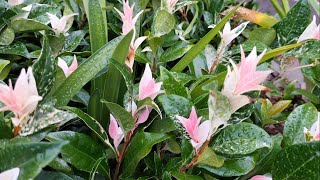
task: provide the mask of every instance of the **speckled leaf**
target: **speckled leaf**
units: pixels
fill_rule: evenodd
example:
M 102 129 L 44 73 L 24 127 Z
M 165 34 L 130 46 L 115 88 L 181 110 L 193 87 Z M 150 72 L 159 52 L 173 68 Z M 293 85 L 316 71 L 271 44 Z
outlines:
M 32 19 L 36 21 L 40 22 L 44 24 L 46 24 L 50 22 L 50 20 L 47 14 L 45 13 L 57 14 L 60 10 L 61 9 L 60 7 L 56 5 L 40 4 L 33 4 L 32 8 L 28 17 L 30 19 Z
M 55 159 L 48 164 L 48 166 L 58 171 L 67 172 L 69 173 L 72 172 L 72 169 L 65 160 L 61 159 L 63 158 L 56 157 Z
M 302 46 L 291 51 L 286 53 L 287 56 L 293 56 L 299 58 L 309 58 L 314 60 L 315 59 L 319 59 L 320 55 L 320 41 L 318 40 L 308 40 L 310 41 L 306 41 Z
M 64 51 L 71 51 L 75 50 L 83 39 L 86 33 L 84 30 L 77 30 L 79 31 L 74 31 L 70 33 L 70 34 L 67 38 L 64 45 Z
M 127 177 L 129 177 L 135 170 L 140 160 L 144 158 L 151 150 L 153 145 L 163 141 L 169 138 L 169 136 L 165 134 L 155 133 L 140 132 L 134 136 L 129 145 L 124 158 L 122 166 L 122 172 L 121 176 L 122 178 Z
M 65 141 L 61 142 L 52 143 L 44 142 L 39 142 L 17 143 L 1 143 L 0 154 L 0 172 L 13 168 L 18 167 L 20 168 L 19 180 L 32 179 L 36 177 L 40 173 L 41 169 L 47 165 L 60 153 L 61 149 L 66 143 Z
M 188 93 L 186 87 L 177 81 L 171 73 L 163 67 L 161 65 L 160 69 L 160 73 L 161 81 L 163 82 L 163 86 L 166 92 L 166 94 L 175 94 L 183 97 L 188 98 Z
M 317 65 L 312 67 L 308 67 L 302 68 L 302 71 L 305 77 L 309 79 L 310 81 L 319 86 L 320 86 L 320 63 L 319 65 L 320 57 L 320 53 L 318 57 L 319 58 L 318 60 L 306 58 L 302 58 L 301 61 L 301 65 L 308 65 L 312 63 L 317 64 L 315 63 L 319 63 Z M 316 48 L 316 47 L 313 49 L 317 49 L 319 50 L 320 48 Z
M 175 17 L 167 11 L 165 10 L 161 10 L 157 11 L 154 17 L 154 19 L 152 25 L 152 31 L 153 35 L 159 37 L 169 33 L 174 27 L 175 25 Z
M 146 107 L 150 107 L 156 111 L 157 111 L 157 112 L 161 119 L 162 119 L 162 116 L 160 108 L 158 106 L 151 98 L 148 97 L 142 100 L 137 103 L 137 107 L 138 107 L 137 111 L 144 109 Z
M 224 158 L 220 156 L 215 154 L 213 150 L 211 148 L 207 147 L 204 151 L 199 157 L 195 164 L 204 164 L 214 167 L 220 167 L 222 166 L 224 162 Z
M 194 80 L 198 79 L 188 74 L 184 73 L 174 72 L 170 72 L 176 80 L 182 84 L 183 85 L 184 85 L 193 80 Z
M 243 122 L 238 124 L 228 126 L 216 137 L 212 147 L 216 152 L 228 155 L 243 155 L 251 153 L 258 149 L 266 147 L 270 148 L 272 145 L 272 140 L 267 132 L 255 125 L 250 123 Z
M 171 120 L 176 121 L 176 117 L 174 116 L 179 115 L 185 117 L 189 116 L 189 114 L 191 110 L 193 104 L 187 99 L 183 97 L 173 94 L 169 95 L 162 95 L 158 97 L 158 99 L 164 110 L 167 116 L 169 116 Z
M 304 131 L 304 127 L 308 129 L 310 129 L 313 124 L 313 123 L 317 121 L 317 108 L 311 103 L 306 103 L 308 104 L 301 105 L 295 108 L 290 114 L 287 119 L 283 132 L 284 136 L 284 140 L 283 140 L 285 145 L 288 146 L 295 144 L 306 142 Z
M 320 147 L 320 141 L 314 141 L 316 142 L 311 142 L 299 144 L 292 145 L 282 151 L 276 158 L 276 160 L 273 165 L 272 176 L 273 180 L 296 179 L 314 179 L 314 180 L 319 178 L 319 169 L 320 155 L 319 151 Z
M 226 159 L 222 167 L 217 168 L 207 165 L 199 165 L 197 166 L 208 171 L 212 173 L 223 177 L 227 177 L 238 176 L 246 174 L 252 170 L 255 166 L 255 158 L 251 156 L 248 156 L 239 158 L 231 159 Z
M 48 26 L 40 22 L 30 19 L 19 19 L 14 21 L 13 21 L 10 26 L 15 32 L 35 32 L 43 30 L 48 30 L 52 29 Z
M 43 104 L 35 111 L 33 116 L 27 122 L 23 123 L 20 124 L 21 128 L 19 132 L 20 135 L 23 136 L 29 135 L 39 131 L 49 126 L 57 124 L 62 124 L 76 117 L 75 116 L 74 114 L 66 111 L 59 110 L 54 108 L 52 103 L 45 103 L 47 104 Z
M 15 36 L 14 32 L 11 28 L 7 28 L 3 30 L 0 34 L 0 43 L 1 47 L 3 45 L 10 45 L 14 40 Z
M 184 41 L 180 41 L 170 47 L 164 51 L 160 57 L 159 62 L 163 63 L 173 61 L 183 56 L 187 51 L 191 49 L 192 45 Z
M 44 36 L 43 39 L 43 45 L 41 53 L 39 57 L 35 62 L 32 67 L 33 71 L 37 84 L 38 91 L 40 96 L 44 97 L 51 89 L 55 80 L 56 70 L 56 66 L 57 68 L 56 62 L 52 54 L 51 48 L 50 47 L 49 42 L 46 36 Z
M 95 162 L 102 156 L 104 152 L 104 148 L 90 137 L 84 134 L 70 131 L 61 131 L 57 132 L 48 133 L 50 134 L 45 138 L 52 142 L 69 141 L 69 144 L 65 145 L 61 150 L 62 158 L 72 165 L 78 169 L 86 172 L 90 172 L 94 166 Z M 109 175 L 108 165 L 103 161 L 98 169 L 98 172 L 105 176 Z
M 22 56 L 27 58 L 29 57 L 29 53 L 28 50 L 24 44 L 18 41 L 13 43 L 8 46 L 0 46 L 0 54 L 4 54 L 17 55 Z
M 214 128 L 217 128 L 213 131 L 216 131 L 219 126 L 221 125 L 225 126 L 230 118 L 232 113 L 230 104 L 228 98 L 218 91 L 211 91 L 209 96 L 208 103 L 209 115 L 209 119 L 211 122 Z
M 310 22 L 310 9 L 309 4 L 307 0 L 299 0 L 290 10 L 287 14 L 288 15 L 279 22 L 272 27 L 277 31 L 277 34 L 279 38 L 279 43 L 283 45 L 288 44 L 301 35 L 304 30 Z
M 272 49 L 268 47 L 268 46 L 263 43 L 259 41 L 253 40 L 249 40 L 245 41 L 245 42 L 241 44 L 242 48 L 243 48 L 244 52 L 249 53 L 252 51 L 253 47 L 256 47 L 258 53 L 259 52 L 263 52 L 265 50 L 270 50 Z M 231 53 L 234 54 L 240 54 L 241 51 L 240 46 L 240 45 L 236 45 L 238 46 L 233 46 L 231 49 Z
M 53 97 L 57 99 L 57 106 L 62 106 L 68 103 L 71 98 L 88 82 L 97 74 L 104 68 L 109 64 L 109 60 L 114 52 L 116 48 L 122 40 L 127 41 L 127 38 L 119 37 L 109 42 L 99 50 L 88 58 L 87 60 L 80 64 L 78 68 L 67 78 L 66 78 L 55 92 L 53 92 Z
M 134 120 L 131 114 L 122 107 L 119 105 L 115 103 L 109 102 L 102 100 L 101 102 L 105 104 L 108 108 L 112 114 L 119 124 L 120 127 L 126 132 L 130 131 L 134 126 L 135 121 Z
M 101 141 L 112 149 L 113 149 L 113 147 L 109 141 L 108 136 L 106 132 L 102 126 L 100 125 L 98 121 L 89 115 L 77 108 L 73 107 L 64 107 L 62 108 L 76 114 L 80 119 L 82 119 L 85 124 L 92 130 Z

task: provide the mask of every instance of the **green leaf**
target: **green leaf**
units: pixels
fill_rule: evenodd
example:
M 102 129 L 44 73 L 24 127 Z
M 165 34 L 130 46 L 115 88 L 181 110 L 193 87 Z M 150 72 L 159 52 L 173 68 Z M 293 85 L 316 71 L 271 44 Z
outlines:
M 189 100 L 185 98 L 174 94 L 169 94 L 171 95 L 162 95 L 158 97 L 158 100 L 162 106 L 167 116 L 169 116 L 172 121 L 176 121 L 176 117 L 174 116 L 179 115 L 184 117 L 188 117 L 192 107 L 192 103 Z
M 11 28 L 7 28 L 1 32 L 0 35 L 0 43 L 1 47 L 3 45 L 10 45 L 14 40 L 15 36 L 14 32 Z
M 290 105 L 291 101 L 292 100 L 281 100 L 283 101 L 279 101 L 275 104 L 274 104 L 268 113 L 268 114 L 270 117 L 275 116 L 279 114 Z
M 6 60 L 0 59 L 0 74 L 4 68 L 9 64 L 10 64 L 10 61 Z
M 162 120 L 162 114 L 160 109 L 156 103 L 149 97 L 146 98 L 138 102 L 137 105 L 138 108 L 137 111 L 144 109 L 144 107 L 148 107 L 147 106 L 151 107 L 155 110 L 156 110 Z
M 86 34 L 87 33 L 83 30 L 77 30 L 79 31 L 74 31 L 70 33 L 70 34 L 67 38 L 64 45 L 64 51 L 71 51 L 75 50 L 83 39 Z
M 102 142 L 108 146 L 113 150 L 115 150 L 109 141 L 108 136 L 106 132 L 99 122 L 95 119 L 89 115 L 85 113 L 79 109 L 74 107 L 64 107 L 62 108 L 76 114 L 79 118 L 83 120 L 83 121 L 98 137 Z
M 23 136 L 30 135 L 52 125 L 58 124 L 62 124 L 76 117 L 75 116 L 74 114 L 66 111 L 59 110 L 53 107 L 53 103 L 47 103 L 41 105 L 38 108 L 34 113 L 34 114 L 29 121 L 24 124 L 22 122 L 21 126 L 22 126 L 19 132 L 20 135 Z
M 309 99 L 312 103 L 316 104 L 320 104 L 320 101 L 319 96 L 315 95 L 309 91 L 304 89 L 294 89 L 291 93 L 291 95 L 302 95 Z M 319 84 L 320 86 L 320 81 Z
M 148 132 L 157 133 L 165 133 L 170 132 L 176 130 L 176 128 L 174 122 L 169 118 L 165 118 L 163 119 L 157 119 L 152 122 L 152 123 L 147 129 Z
M 178 180 L 203 180 L 203 178 L 199 176 L 194 175 L 186 173 L 187 172 L 171 172 L 171 175 Z
M 319 59 L 320 55 L 320 49 L 318 48 L 320 45 L 320 41 L 318 40 L 309 40 L 305 42 L 304 43 L 301 47 L 294 49 L 293 50 L 286 53 L 287 56 L 293 56 L 297 58 L 303 58 L 315 60 L 313 59 Z M 304 69 L 303 67 L 302 71 Z
M 254 41 L 258 41 L 263 43 L 268 46 L 270 46 L 275 39 L 276 37 L 276 31 L 272 28 L 258 28 L 251 31 L 248 41 L 249 40 Z
M 296 44 L 291 44 L 284 46 L 278 47 L 280 48 L 273 49 L 269 51 L 267 51 L 261 59 L 259 63 L 260 64 L 274 57 L 286 52 L 287 51 L 294 48 L 298 47 L 302 45 L 302 43 L 294 43 Z
M 87 172 L 91 172 L 92 168 L 93 168 L 95 163 L 104 153 L 104 148 L 87 135 L 75 132 L 69 131 L 61 131 L 57 132 L 53 132 L 48 134 L 46 138 L 47 139 L 52 142 L 69 141 L 69 144 L 65 145 L 61 150 L 62 158 L 72 165 L 76 168 L 83 171 Z M 109 172 L 108 167 L 106 163 L 101 163 L 100 167 L 98 168 L 98 172 L 105 176 L 109 176 Z
M 256 47 L 258 53 L 259 52 L 263 52 L 264 50 L 268 50 L 268 51 L 272 49 L 267 46 L 267 45 L 262 42 L 255 40 L 249 40 L 245 41 L 245 42 L 241 44 L 242 48 L 243 48 L 244 52 L 249 53 L 252 51 L 253 47 Z M 240 46 L 240 45 L 236 45 L 238 46 L 233 46 L 231 49 L 231 53 L 234 54 L 240 54 L 241 51 Z
M 57 99 L 57 106 L 62 106 L 68 103 L 71 98 L 88 82 L 100 71 L 109 64 L 109 60 L 114 52 L 117 46 L 125 41 L 127 42 L 129 37 L 127 35 L 126 38 L 120 37 L 113 40 L 109 42 L 99 50 L 88 58 L 87 60 L 80 64 L 78 68 L 69 76 L 64 80 L 57 90 L 53 92 L 53 97 Z
M 199 157 L 195 164 L 204 164 L 214 167 L 220 167 L 222 166 L 224 162 L 224 158 L 215 154 L 213 150 L 210 149 L 212 148 L 207 147 L 204 151 Z
M 296 108 L 292 111 L 288 117 L 283 131 L 284 137 L 284 144 L 287 146 L 292 146 L 290 145 L 306 142 L 306 140 L 304 132 L 304 128 L 310 129 L 313 124 L 317 121 L 317 118 L 318 114 L 317 109 L 313 104 L 309 103 L 306 104 L 302 105 L 301 105 Z
M 212 173 L 223 177 L 227 177 L 238 176 L 246 174 L 252 170 L 255 166 L 255 158 L 251 156 L 247 156 L 245 157 L 230 159 L 226 159 L 222 167 L 217 168 L 207 165 L 202 164 L 197 166 L 200 168 L 207 170 L 207 171 Z
M 174 27 L 175 25 L 175 17 L 167 11 L 165 10 L 158 10 L 154 16 L 154 17 L 152 25 L 152 34 L 157 37 L 159 37 L 169 33 Z
M 0 54 L 4 54 L 17 55 L 22 56 L 27 58 L 29 57 L 29 53 L 28 50 L 24 44 L 18 41 L 13 43 L 8 46 L 0 46 Z
M 309 79 L 310 81 L 319 86 L 320 86 L 320 59 L 318 60 L 314 60 L 317 58 L 312 59 L 306 58 L 302 58 L 301 61 L 301 65 L 308 65 L 312 63 L 315 65 L 312 67 L 308 67 L 302 68 L 302 71 L 305 77 Z M 319 49 L 315 47 L 313 47 L 316 49 Z M 318 58 L 320 57 L 319 55 Z M 317 66 L 316 64 L 317 62 Z
M 48 26 L 40 22 L 30 19 L 18 19 L 13 21 L 10 26 L 15 32 L 35 32 L 43 30 L 48 30 L 52 29 Z
M 175 44 L 167 49 L 165 51 L 160 57 L 159 62 L 164 63 L 168 62 L 173 61 L 181 57 L 192 48 L 193 45 L 190 44 L 184 41 L 180 41 Z
M 211 30 L 192 47 L 188 52 L 171 70 L 172 71 L 180 72 L 186 68 L 193 60 L 193 59 L 205 49 L 206 45 L 210 43 L 210 42 L 215 36 L 223 27 L 225 24 L 231 17 L 236 10 L 240 5 L 240 4 L 234 8 Z
M 270 148 L 272 144 L 272 140 L 268 134 L 262 129 L 255 125 L 250 123 L 242 122 L 242 123 L 231 125 L 227 127 L 216 137 L 212 147 L 216 152 L 232 156 L 237 155 L 244 155 L 249 154 L 259 149 L 266 147 Z
M 13 137 L 12 129 L 6 124 L 4 119 L 0 117 L 0 139 L 9 139 Z M 0 116 L 2 116 L 1 114 Z
M 44 24 L 47 24 L 51 21 L 46 13 L 57 14 L 59 12 L 60 14 L 60 7 L 56 5 L 40 4 L 35 3 L 35 4 L 32 5 L 32 8 L 29 15 L 28 16 L 29 19 L 32 19 L 36 21 L 40 22 Z
M 58 157 L 56 158 L 48 164 L 48 166 L 58 171 L 69 172 L 69 173 L 73 171 L 72 170 L 70 166 L 68 165 L 66 161 Z
M 136 134 L 133 138 L 128 146 L 123 162 L 122 167 L 122 171 L 121 178 L 128 177 L 135 171 L 138 164 L 140 160 L 144 158 L 151 150 L 153 145 L 161 142 L 169 138 L 169 136 L 165 134 L 155 133 L 139 132 L 141 133 Z
M 35 62 L 32 67 L 33 72 L 37 83 L 37 88 L 40 96 L 44 97 L 51 89 L 55 80 L 56 70 L 56 62 L 52 54 L 51 48 L 50 48 L 48 40 L 46 36 L 44 36 L 43 39 L 43 45 L 40 56 L 39 57 Z
M 309 4 L 307 0 L 299 0 L 291 9 L 287 14 L 288 15 L 279 22 L 272 27 L 277 31 L 277 34 L 279 38 L 279 43 L 283 45 L 289 44 L 289 43 L 294 41 L 294 39 L 300 36 L 310 22 L 309 18 L 310 16 L 310 9 Z
M 183 97 L 188 98 L 188 93 L 186 87 L 177 81 L 171 73 L 163 67 L 161 65 L 160 69 L 160 73 L 161 81 L 163 82 L 163 86 L 166 92 L 166 94 L 175 94 Z
M 305 179 L 307 176 L 307 179 L 319 179 L 319 166 L 320 156 L 319 152 L 320 146 L 320 141 L 314 141 L 316 142 L 311 142 L 299 144 L 292 145 L 282 151 L 276 158 L 276 160 L 273 165 L 272 173 L 273 179 L 277 180 L 284 179 Z
M 36 177 L 35 180 L 44 180 L 42 179 L 51 180 L 73 180 L 73 179 L 65 174 L 64 174 L 60 172 L 53 172 L 47 171 L 43 171 L 39 174 L 40 175 Z
M 28 179 L 32 179 L 36 177 L 40 173 L 41 169 L 47 165 L 60 153 L 61 149 L 67 143 L 64 141 L 62 142 L 52 143 L 44 142 L 40 142 L 18 143 L 2 143 L 0 150 L 0 171 L 8 170 L 15 167 L 19 167 L 20 169 L 19 179 L 21 180 Z
M 115 103 L 109 102 L 102 100 L 101 102 L 105 104 L 108 108 L 119 124 L 122 129 L 126 132 L 130 131 L 134 126 L 135 122 L 131 114 L 122 107 L 119 105 Z

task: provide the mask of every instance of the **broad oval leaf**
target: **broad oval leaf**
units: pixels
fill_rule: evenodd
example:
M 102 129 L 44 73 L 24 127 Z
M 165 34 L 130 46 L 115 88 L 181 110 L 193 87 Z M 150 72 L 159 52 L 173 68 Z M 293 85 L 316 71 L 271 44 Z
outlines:
M 175 79 L 175 77 L 167 70 L 163 67 L 160 67 L 160 73 L 161 81 L 163 82 L 163 86 L 166 92 L 166 94 L 175 94 L 183 97 L 188 98 L 188 93 L 186 87 Z
M 296 108 L 292 111 L 288 117 L 286 123 L 285 121 L 285 126 L 283 132 L 284 136 L 284 140 L 283 140 L 285 145 L 288 146 L 295 144 L 306 142 L 306 140 L 304 132 L 304 128 L 310 129 L 313 124 L 317 121 L 318 111 L 317 113 L 317 108 L 311 103 L 306 103 L 308 104 L 301 105 Z
M 7 28 L 1 32 L 0 35 L 0 45 L 10 45 L 14 40 L 15 36 L 14 32 L 11 28 Z
M 212 146 L 212 147 L 216 152 L 232 156 L 237 155 L 245 155 L 253 152 L 258 149 L 266 147 L 270 148 L 272 145 L 272 140 L 268 134 L 262 129 L 255 125 L 250 123 L 244 122 L 237 124 L 226 127 L 216 138 Z
M 52 29 L 48 26 L 42 23 L 35 20 L 29 19 L 20 19 L 13 21 L 10 26 L 15 32 L 35 32 L 43 30 L 48 30 Z
M 276 160 L 273 165 L 272 175 L 274 180 L 291 179 L 319 179 L 319 167 L 320 155 L 319 151 L 320 147 L 320 141 L 314 141 L 316 142 L 311 142 L 299 144 L 292 145 L 280 152 L 276 158 Z
M 164 51 L 164 52 L 161 56 L 159 60 L 159 62 L 164 63 L 168 62 L 173 61 L 181 57 L 187 52 L 191 49 L 192 45 L 184 41 L 179 41 L 181 42 L 178 42 Z
M 216 167 L 220 167 L 222 166 L 224 162 L 224 158 L 220 156 L 215 154 L 213 150 L 209 147 L 206 147 L 206 148 L 202 154 L 201 154 L 196 162 L 196 164 L 206 164 L 210 166 Z
M 52 142 L 69 141 L 69 143 L 63 147 L 61 151 L 63 159 L 78 169 L 83 171 L 90 172 L 94 166 L 95 162 L 104 154 L 104 148 L 87 135 L 80 133 L 69 131 L 60 131 L 58 132 L 53 132 L 48 134 L 46 138 L 47 139 Z M 109 172 L 108 167 L 106 163 L 101 163 L 100 167 L 98 168 L 98 172 L 105 176 L 109 176 Z
M 4 54 L 17 55 L 22 56 L 28 58 L 29 58 L 29 54 L 28 50 L 25 45 L 21 42 L 17 41 L 18 42 L 15 42 L 7 46 L 0 46 L 0 54 Z
M 169 33 L 174 27 L 175 25 L 175 17 L 167 11 L 165 10 L 159 10 L 161 11 L 157 11 L 154 17 L 154 19 L 152 25 L 152 31 L 155 36 L 159 37 Z

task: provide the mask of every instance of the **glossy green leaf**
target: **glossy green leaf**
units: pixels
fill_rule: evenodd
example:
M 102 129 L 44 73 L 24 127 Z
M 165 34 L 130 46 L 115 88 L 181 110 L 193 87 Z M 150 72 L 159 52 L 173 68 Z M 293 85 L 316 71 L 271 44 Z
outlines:
M 173 61 L 181 57 L 192 48 L 192 45 L 184 41 L 179 41 L 181 42 L 178 42 L 164 51 L 164 52 L 160 57 L 159 62 L 163 63 Z
M 64 141 L 62 142 L 50 143 L 46 142 L 14 143 L 2 143 L 0 150 L 0 171 L 2 171 L 17 167 L 21 168 L 20 169 L 19 178 L 21 180 L 28 179 L 32 179 L 36 177 L 40 173 L 41 169 L 47 165 L 60 153 L 61 149 L 67 143 Z
M 302 71 L 305 77 L 309 79 L 310 81 L 319 86 L 320 86 L 320 60 L 315 60 L 318 58 L 314 57 L 316 58 L 302 58 L 301 61 L 301 65 L 308 65 L 312 63 L 315 65 L 312 67 L 308 67 L 302 68 Z M 315 49 L 319 49 L 317 48 L 315 47 Z M 320 56 L 317 56 L 319 58 Z M 320 55 L 320 53 L 318 54 Z
M 35 62 L 32 67 L 33 72 L 37 83 L 37 88 L 40 96 L 45 97 L 45 96 L 51 89 L 55 80 L 56 70 L 57 64 L 52 54 L 51 47 L 50 49 L 49 42 L 46 36 L 44 36 L 43 39 L 43 45 L 40 56 L 39 57 Z
M 74 180 L 71 177 L 63 173 L 59 172 L 43 171 L 39 174 L 40 175 L 36 177 L 35 180 L 44 180 L 42 179 L 51 180 Z
M 108 108 L 119 124 L 122 129 L 126 132 L 130 131 L 134 126 L 135 122 L 131 114 L 122 107 L 119 105 L 115 103 L 109 102 L 102 100 L 102 104 L 103 102 Z
M 277 31 L 277 34 L 279 38 L 279 43 L 283 45 L 293 42 L 295 38 L 299 37 L 302 33 L 309 23 L 310 21 L 309 16 L 310 18 L 310 9 L 309 4 L 307 0 L 299 0 L 291 9 L 287 14 L 288 15 L 279 22 L 272 27 Z
M 254 41 L 258 41 L 263 43 L 268 46 L 270 46 L 275 39 L 276 37 L 276 31 L 272 28 L 258 28 L 256 29 L 255 29 L 250 33 L 249 40 Z
M 184 117 L 188 117 L 192 107 L 192 103 L 187 99 L 183 97 L 173 94 L 169 95 L 162 95 L 158 97 L 158 100 L 162 106 L 167 116 L 169 116 L 171 120 L 176 121 L 176 117 L 174 116 L 179 115 Z
M 262 42 L 255 40 L 248 40 L 241 44 L 242 47 L 244 52 L 246 53 L 250 53 L 255 46 L 257 51 L 258 52 L 263 52 L 265 50 L 269 51 L 272 49 L 267 46 L 267 45 Z M 240 45 L 236 46 L 233 46 L 231 49 L 231 53 L 234 54 L 240 54 L 241 51 L 240 46 Z
M 0 33 L 0 43 L 1 47 L 3 45 L 10 45 L 14 40 L 15 36 L 14 32 L 11 28 L 7 28 L 5 29 L 1 32 Z
M 80 170 L 88 172 L 92 172 L 91 171 L 95 163 L 104 153 L 104 148 L 87 135 L 75 132 L 69 131 L 60 131 L 58 132 L 53 132 L 48 134 L 46 138 L 47 139 L 52 142 L 69 141 L 69 143 L 63 147 L 61 151 L 62 155 L 62 158 L 75 167 Z M 108 167 L 106 163 L 101 163 L 100 167 L 98 168 L 98 172 L 108 177 L 109 173 Z
M 135 170 L 140 160 L 144 158 L 151 150 L 153 145 L 161 142 L 169 138 L 169 136 L 165 134 L 155 133 L 139 132 L 141 133 L 136 134 L 133 138 L 128 146 L 123 162 L 122 167 L 122 172 L 121 176 L 122 178 L 130 176 Z
M 0 59 L 0 74 L 4 68 L 9 64 L 10 64 L 10 61 L 6 60 Z
M 279 101 L 275 104 L 274 104 L 268 113 L 269 116 L 272 117 L 270 116 L 275 116 L 282 112 L 285 109 L 290 105 L 291 101 L 292 100 L 281 100 L 283 101 Z
M 48 166 L 58 171 L 66 172 L 70 172 L 68 173 L 72 172 L 72 168 L 70 167 L 66 161 L 61 158 L 58 157 L 56 158 L 48 164 Z
M 291 56 L 298 57 L 296 58 L 300 58 L 313 59 L 311 60 L 318 59 L 320 56 L 320 49 L 318 48 L 320 45 L 320 41 L 318 40 L 309 40 L 305 42 L 304 43 L 301 47 L 294 49 L 293 50 L 286 53 L 286 55 Z
M 30 19 L 18 19 L 13 21 L 10 26 L 15 32 L 35 32 L 43 30 L 48 30 L 52 29 L 48 26 L 40 22 Z
M 24 44 L 18 41 L 13 43 L 8 46 L 0 46 L 0 54 L 4 54 L 17 55 L 22 56 L 27 58 L 29 57 L 29 53 L 28 50 Z
M 160 10 L 158 11 L 157 11 L 154 17 L 152 25 L 152 34 L 157 37 L 159 37 L 169 33 L 174 27 L 175 25 L 175 17 L 167 11 L 165 10 Z
M 292 146 L 290 145 L 306 142 L 306 140 L 304 132 L 304 128 L 310 129 L 314 122 L 318 121 L 317 120 L 318 113 L 316 108 L 313 104 L 309 103 L 306 104 L 302 105 L 301 105 L 297 107 L 292 111 L 288 117 L 283 131 L 284 137 L 284 144 L 287 146 Z
M 70 33 L 70 34 L 67 38 L 64 45 L 64 51 L 71 51 L 75 50 L 83 39 L 86 34 L 86 32 L 82 30 L 77 30 L 79 31 L 74 31 Z
M 157 112 L 161 119 L 162 119 L 162 114 L 160 109 L 156 103 L 150 98 L 148 98 L 150 97 L 146 98 L 138 102 L 137 105 L 138 108 L 137 111 L 141 110 L 146 107 L 147 107 L 147 106 L 152 108 L 157 111 Z
M 245 156 L 245 157 L 230 159 L 226 159 L 222 167 L 217 168 L 207 165 L 202 164 L 197 166 L 209 172 L 223 177 L 227 177 L 238 176 L 246 174 L 252 170 L 255 166 L 255 158 L 251 156 Z
M 206 45 L 210 43 L 210 42 L 215 36 L 223 27 L 225 24 L 231 17 L 236 10 L 240 5 L 240 4 L 237 6 L 228 13 L 222 20 L 199 41 L 189 50 L 187 54 L 185 54 L 183 58 L 170 70 L 173 71 L 180 72 L 183 70 L 192 62 L 194 58 L 204 50 Z
M 203 180 L 203 178 L 199 176 L 194 175 L 184 172 L 171 172 L 171 175 L 178 180 Z
M 232 156 L 235 155 L 245 155 L 253 152 L 259 149 L 266 147 L 270 148 L 272 145 L 272 140 L 267 132 L 255 125 L 250 123 L 242 122 L 242 123 L 231 125 L 227 127 L 216 137 L 212 147 L 216 152 Z
M 99 122 L 95 119 L 89 115 L 77 108 L 73 107 L 64 107 L 62 108 L 76 114 L 95 134 L 102 142 L 108 146 L 113 150 L 115 150 L 109 141 L 108 136 L 106 132 Z
M 222 166 L 224 162 L 224 158 L 215 154 L 213 150 L 211 148 L 207 147 L 202 154 L 201 154 L 196 162 L 196 164 L 204 164 L 214 167 L 220 167 Z
M 58 6 L 53 4 L 52 5 L 46 4 L 39 4 L 37 3 L 33 4 L 33 5 L 29 15 L 28 16 L 29 19 L 32 19 L 36 21 L 40 22 L 44 24 L 46 24 L 51 21 L 46 13 L 56 14 L 61 11 L 59 10 L 62 9 Z
M 174 122 L 169 118 L 165 118 L 163 119 L 158 119 L 154 120 L 150 126 L 148 127 L 146 131 L 154 133 L 165 133 L 170 132 L 176 130 L 176 128 Z
M 274 49 L 271 50 L 266 52 L 262 58 L 261 59 L 259 63 L 260 64 L 268 60 L 281 54 L 286 52 L 287 51 L 300 46 L 303 44 L 301 43 L 294 43 L 296 44 L 291 44 L 284 46 Z
M 188 98 L 188 93 L 186 87 L 177 81 L 171 73 L 163 67 L 160 67 L 160 76 L 162 83 L 163 81 L 163 86 L 166 92 L 166 94 L 175 94 L 183 97 Z
M 13 137 L 12 129 L 5 123 L 4 119 L 0 117 L 0 139 L 9 139 Z
M 57 99 L 57 105 L 60 106 L 66 105 L 73 96 L 88 82 L 100 71 L 109 64 L 108 59 L 110 59 L 116 48 L 121 42 L 128 41 L 128 35 L 126 38 L 120 37 L 113 40 L 108 43 L 95 53 L 88 58 L 85 62 L 81 63 L 77 69 L 67 78 L 66 78 L 55 92 L 53 92 L 53 97 Z
M 276 160 L 273 165 L 272 173 L 273 179 L 277 180 L 284 179 L 315 179 L 319 178 L 319 166 L 320 156 L 319 152 L 320 146 L 320 141 L 314 141 L 316 142 L 311 142 L 299 144 L 292 145 L 280 152 L 276 158 Z

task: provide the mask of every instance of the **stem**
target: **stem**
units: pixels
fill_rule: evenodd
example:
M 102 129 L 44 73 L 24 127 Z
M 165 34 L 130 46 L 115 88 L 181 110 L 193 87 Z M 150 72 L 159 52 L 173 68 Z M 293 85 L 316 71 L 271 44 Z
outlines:
M 287 15 L 288 11 L 289 13 L 290 7 L 288 0 L 282 0 L 282 4 L 285 12 Z
M 184 172 L 188 169 L 194 166 L 194 165 L 197 161 L 199 157 L 204 151 L 207 146 L 208 146 L 209 142 L 209 140 L 206 140 L 206 141 L 199 152 L 196 151 L 196 153 L 194 157 L 191 162 L 187 165 L 186 166 L 182 166 L 179 170 L 180 172 Z
M 280 5 L 277 0 L 270 0 L 270 1 L 274 7 L 275 9 L 278 13 L 281 18 L 285 17 L 285 15 L 286 15 L 284 11 Z
M 224 43 L 223 43 L 218 54 L 218 55 L 214 61 L 213 64 L 210 69 L 209 74 L 213 74 L 212 73 L 216 68 L 221 57 L 224 51 L 225 47 Z
M 19 132 L 21 128 L 22 127 L 18 126 L 14 128 L 14 137 L 18 136 L 19 134 Z
M 133 130 L 130 130 L 126 136 L 124 144 L 120 153 L 119 156 L 115 171 L 115 173 L 113 179 L 113 180 L 117 180 L 120 178 L 118 178 L 121 165 L 122 161 L 123 161 L 124 155 L 128 146 L 129 143 L 131 139 L 131 137 L 135 128 L 131 129 Z
M 309 64 L 297 67 L 293 68 L 287 70 L 287 72 L 293 71 L 304 68 L 309 67 L 313 67 L 317 65 L 313 63 L 312 63 L 310 64 Z

